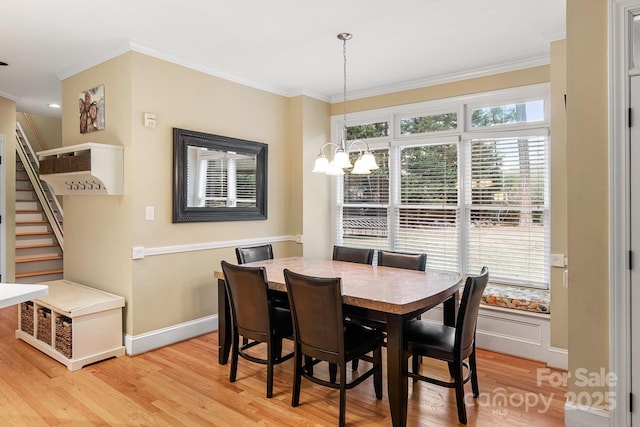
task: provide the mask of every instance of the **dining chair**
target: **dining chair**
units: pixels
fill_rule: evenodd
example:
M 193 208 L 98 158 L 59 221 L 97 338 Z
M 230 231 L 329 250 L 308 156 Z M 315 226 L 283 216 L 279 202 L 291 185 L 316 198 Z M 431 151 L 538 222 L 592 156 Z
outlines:
M 239 247 L 235 249 L 238 264 L 244 264 L 256 261 L 268 260 L 269 259 L 274 259 L 272 245 L 270 244 L 266 244 L 258 246 L 250 247 Z
M 285 269 L 284 276 L 292 314 L 294 335 L 294 380 L 292 398 L 292 407 L 298 406 L 300 399 L 301 381 L 303 377 L 316 384 L 340 390 L 339 425 L 344 427 L 346 408 L 346 391 L 360 384 L 373 374 L 376 399 L 382 399 L 382 353 L 381 348 L 385 337 L 384 333 L 366 327 L 345 322 L 341 289 L 341 278 L 324 278 L 304 275 Z M 356 358 L 360 358 L 372 364 L 371 368 L 348 381 L 346 364 Z M 339 369 L 339 383 L 331 379 L 331 371 L 329 381 L 314 372 L 313 366 L 323 361 L 329 362 L 330 370 L 333 365 Z
M 425 271 L 426 269 L 427 253 L 412 253 L 378 250 L 377 257 L 377 265 L 379 266 L 399 268 L 412 270 Z M 385 323 L 381 321 L 376 321 L 369 319 L 361 319 L 355 316 L 351 316 L 350 319 L 353 322 L 358 322 L 373 328 L 383 330 L 387 329 Z M 358 359 L 355 359 L 352 363 L 352 370 L 358 370 Z
M 267 365 L 267 399 L 273 396 L 273 366 L 283 362 L 293 357 L 293 352 L 282 356 L 282 339 L 287 338 L 292 338 L 293 330 L 291 312 L 283 308 L 273 306 L 267 294 L 268 286 L 265 267 L 257 267 L 239 266 L 223 261 L 221 263 L 230 306 L 231 318 L 232 340 L 230 376 L 230 382 L 235 382 L 237 373 L 239 356 L 251 362 Z M 262 358 L 245 351 L 260 344 L 266 344 L 266 357 Z M 239 343 L 240 336 L 249 340 L 241 345 Z
M 238 247 L 235 249 L 237 261 L 240 265 L 253 262 L 274 259 L 273 249 L 271 244 L 267 244 L 263 245 L 250 247 Z M 268 294 L 275 306 L 286 308 L 288 309 L 288 302 L 287 297 L 280 292 L 268 290 Z M 243 343 L 246 344 L 246 339 L 243 339 Z
M 377 257 L 377 265 L 382 266 L 399 268 L 422 271 L 426 270 L 427 253 L 410 253 L 379 250 Z
M 357 248 L 334 245 L 333 250 L 332 260 L 339 261 L 351 262 L 356 263 L 367 264 L 371 265 L 373 262 L 374 253 L 374 249 Z
M 407 326 L 406 341 L 408 352 L 413 355 L 412 368 L 407 375 L 415 380 L 419 380 L 450 388 L 455 388 L 458 416 L 460 424 L 466 424 L 467 420 L 464 396 L 464 384 L 471 380 L 473 395 L 476 399 L 479 395 L 479 390 L 477 374 L 475 338 L 477 321 L 481 298 L 489 279 L 488 267 L 483 267 L 479 276 L 471 276 L 467 277 L 461 300 L 455 327 L 415 319 L 410 321 Z M 449 366 L 449 371 L 453 381 L 449 382 L 429 377 L 420 374 L 417 355 L 433 358 L 447 362 Z M 466 369 L 466 375 L 463 374 Z

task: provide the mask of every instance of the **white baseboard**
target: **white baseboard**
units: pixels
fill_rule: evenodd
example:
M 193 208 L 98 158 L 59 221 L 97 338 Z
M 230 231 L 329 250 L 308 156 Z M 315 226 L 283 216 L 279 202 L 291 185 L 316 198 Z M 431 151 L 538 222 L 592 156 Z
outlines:
M 180 324 L 134 336 L 125 334 L 124 338 L 126 353 L 129 355 L 135 355 L 201 335 L 212 332 L 218 329 L 218 314 L 209 316 Z
M 524 358 L 545 362 L 550 367 L 567 370 L 568 364 L 568 350 L 551 347 L 549 343 L 549 331 L 550 325 L 549 316 L 515 310 L 481 306 L 479 315 L 477 333 L 477 346 L 480 348 Z M 124 335 L 126 354 L 135 355 L 197 336 L 218 330 L 218 314 L 134 336 Z M 442 308 L 439 306 L 423 314 L 422 319 L 440 322 L 442 318 Z
M 568 366 L 568 352 L 563 349 L 550 347 L 550 319 L 548 315 L 510 309 L 481 305 L 479 315 L 476 336 L 476 344 L 479 348 L 543 362 L 552 367 L 566 370 Z M 421 318 L 441 322 L 443 317 L 441 305 L 423 314 Z
M 548 351 L 547 360 L 547 366 L 558 369 L 568 370 L 568 350 L 560 348 L 549 347 Z
M 567 401 L 565 404 L 565 427 L 609 427 L 610 420 L 609 419 L 609 413 L 603 410 L 580 406 Z

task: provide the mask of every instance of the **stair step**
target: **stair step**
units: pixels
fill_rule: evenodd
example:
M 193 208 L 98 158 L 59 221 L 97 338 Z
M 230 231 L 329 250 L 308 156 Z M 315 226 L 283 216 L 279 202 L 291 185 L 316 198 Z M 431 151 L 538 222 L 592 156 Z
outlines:
M 15 224 L 18 225 L 34 225 L 47 224 L 48 222 L 44 220 L 38 220 L 40 219 L 36 220 L 16 220 Z
M 15 262 L 18 263 L 36 262 L 43 261 L 56 260 L 60 260 L 64 258 L 60 255 L 47 255 L 49 256 L 27 257 L 16 257 Z
M 16 273 L 15 276 L 17 278 L 32 277 L 37 276 L 41 276 L 53 274 L 61 274 L 63 273 L 63 269 L 52 269 L 50 270 L 36 271 L 32 272 Z
M 39 243 L 37 244 L 17 245 L 15 247 L 16 250 L 23 249 L 41 248 L 54 247 L 58 247 L 57 243 Z
M 44 281 L 63 279 L 63 253 L 50 226 L 36 193 L 22 162 L 18 158 L 16 163 L 15 190 L 15 210 L 16 214 L 15 223 L 15 283 L 40 283 Z M 47 190 L 45 185 L 45 198 L 54 197 Z
M 36 236 L 49 235 L 53 235 L 53 231 L 29 231 L 27 232 L 16 232 L 16 237 Z

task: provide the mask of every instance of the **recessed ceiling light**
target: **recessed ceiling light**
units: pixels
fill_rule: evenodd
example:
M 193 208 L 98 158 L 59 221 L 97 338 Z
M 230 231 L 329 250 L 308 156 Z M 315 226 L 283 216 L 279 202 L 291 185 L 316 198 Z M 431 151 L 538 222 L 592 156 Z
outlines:
M 62 107 L 58 104 L 54 103 L 51 103 L 47 105 L 51 108 L 53 108 L 58 109 Z
M 0 66 L 8 66 L 8 63 L 0 61 Z

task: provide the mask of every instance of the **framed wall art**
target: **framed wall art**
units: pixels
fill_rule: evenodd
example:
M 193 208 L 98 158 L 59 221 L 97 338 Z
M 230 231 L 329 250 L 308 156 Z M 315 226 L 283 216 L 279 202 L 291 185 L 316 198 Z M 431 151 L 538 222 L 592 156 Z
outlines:
M 88 133 L 95 131 L 104 129 L 105 125 L 105 112 L 104 89 L 104 84 L 91 89 L 85 90 L 79 94 L 80 131 L 81 134 Z

